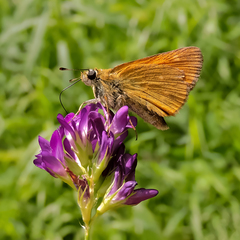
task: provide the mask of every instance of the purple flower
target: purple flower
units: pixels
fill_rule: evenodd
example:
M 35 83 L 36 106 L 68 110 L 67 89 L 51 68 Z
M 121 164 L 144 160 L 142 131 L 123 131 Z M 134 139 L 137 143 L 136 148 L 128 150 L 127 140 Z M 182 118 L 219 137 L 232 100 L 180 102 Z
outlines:
M 105 108 L 99 103 L 97 104 L 90 104 L 84 107 L 78 115 L 71 113 L 64 117 L 60 114 L 57 116 L 60 126 L 52 135 L 50 142 L 39 136 L 40 153 L 36 155 L 34 162 L 36 166 L 46 171 L 54 177 L 58 177 L 71 186 L 77 189 L 79 198 L 78 202 L 82 212 L 84 222 L 87 224 L 91 221 L 91 209 L 95 206 L 98 199 L 103 197 L 102 202 L 96 211 L 101 214 L 111 208 L 126 205 L 136 205 L 142 201 L 155 196 L 158 192 L 157 190 L 147 189 L 135 189 L 137 183 L 135 180 L 135 170 L 137 163 L 137 154 L 132 155 L 125 153 L 125 148 L 123 142 L 128 134 L 128 129 L 137 126 L 137 118 L 128 116 L 128 107 L 125 106 L 118 110 L 115 115 L 111 111 L 107 112 Z M 103 116 L 99 111 L 103 111 Z
M 37 155 L 36 154 L 36 159 L 34 160 L 34 164 L 38 167 L 45 170 L 54 177 L 58 177 L 64 181 L 65 182 L 72 186 L 72 183 L 70 178 L 65 169 L 66 166 L 64 157 L 65 155 L 63 150 L 62 141 L 60 134 L 58 130 L 55 130 L 51 138 L 50 142 L 49 142 L 40 136 L 39 137 L 39 144 L 41 148 L 41 152 Z
M 98 214 L 102 214 L 106 211 L 112 208 L 121 206 L 126 205 L 136 205 L 145 200 L 153 197 L 157 195 L 158 191 L 154 189 L 146 189 L 142 188 L 138 189 L 135 189 L 137 183 L 135 180 L 135 171 L 137 163 L 137 154 L 131 155 L 124 152 L 124 147 L 123 145 L 117 155 L 118 160 L 114 159 L 113 165 L 109 164 L 109 168 L 105 170 L 110 172 L 106 174 L 112 174 L 112 181 L 109 188 L 106 193 L 101 204 L 98 208 Z
M 71 186 L 79 187 L 72 179 L 73 175 L 80 176 L 86 174 L 87 168 L 92 167 L 94 171 L 94 179 L 97 180 L 107 166 L 108 163 L 111 157 L 127 136 L 127 129 L 132 128 L 129 119 L 135 127 L 136 125 L 136 117 L 129 117 L 127 107 L 121 108 L 115 115 L 111 112 L 108 114 L 103 106 L 100 103 L 96 104 L 90 104 L 83 108 L 76 117 L 73 112 L 69 114 L 64 118 L 60 113 L 57 118 L 60 124 L 59 128 L 55 130 L 51 138 L 50 142 L 39 136 L 39 144 L 41 148 L 41 152 L 36 157 L 34 163 L 36 166 L 45 170 L 53 176 L 60 178 Z M 103 110 L 105 117 L 99 113 L 99 110 Z M 70 170 L 72 174 L 68 174 Z

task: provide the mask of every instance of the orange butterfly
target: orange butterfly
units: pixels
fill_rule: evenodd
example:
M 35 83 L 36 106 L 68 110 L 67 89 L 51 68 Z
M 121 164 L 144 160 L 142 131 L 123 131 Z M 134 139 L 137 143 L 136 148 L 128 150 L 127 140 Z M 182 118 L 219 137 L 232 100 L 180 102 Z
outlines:
M 111 69 L 89 69 L 81 74 L 82 81 L 87 85 L 92 87 L 95 99 L 87 101 L 86 103 L 101 101 L 106 106 L 112 109 L 117 110 L 126 104 L 131 110 L 137 114 L 147 122 L 159 129 L 164 130 L 169 129 L 163 117 L 175 115 L 186 101 L 189 93 L 193 88 L 198 80 L 202 67 L 203 61 L 203 57 L 200 49 L 196 47 L 186 47 L 164 53 L 158 54 L 119 65 Z

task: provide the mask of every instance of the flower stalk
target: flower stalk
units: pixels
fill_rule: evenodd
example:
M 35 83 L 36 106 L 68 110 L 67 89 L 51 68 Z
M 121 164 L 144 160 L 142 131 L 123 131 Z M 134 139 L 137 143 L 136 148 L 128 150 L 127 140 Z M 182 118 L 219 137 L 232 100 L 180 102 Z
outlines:
M 114 115 L 111 111 L 107 112 L 99 102 L 98 104 L 90 104 L 84 107 L 76 117 L 73 113 L 68 114 L 65 118 L 59 114 L 57 118 L 60 124 L 59 128 L 55 130 L 51 138 L 50 142 L 39 136 L 39 143 L 41 150 L 34 161 L 36 166 L 46 171 L 53 176 L 61 179 L 75 189 L 78 193 L 78 202 L 84 223 L 85 233 L 85 240 L 89 239 L 90 226 L 95 218 L 109 210 L 126 205 L 136 205 L 142 201 L 153 197 L 157 195 L 158 191 L 153 189 L 135 189 L 137 183 L 135 180 L 135 171 L 137 163 L 137 154 L 131 155 L 125 152 L 123 141 L 127 137 L 129 128 L 135 128 L 137 123 L 137 118 L 128 116 L 128 107 L 124 106 Z M 103 114 L 98 113 L 101 110 Z M 95 215 L 92 215 L 94 209 Z

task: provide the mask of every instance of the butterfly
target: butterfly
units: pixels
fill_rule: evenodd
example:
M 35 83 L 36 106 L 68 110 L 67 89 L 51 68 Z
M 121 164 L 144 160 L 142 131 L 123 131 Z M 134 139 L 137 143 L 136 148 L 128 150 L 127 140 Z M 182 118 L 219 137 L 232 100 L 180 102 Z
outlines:
M 201 51 L 198 47 L 186 47 L 175 50 L 158 54 L 122 64 L 110 69 L 88 69 L 81 73 L 81 80 L 87 85 L 92 87 L 95 98 L 84 103 L 101 102 L 106 106 L 116 111 L 123 106 L 126 105 L 144 120 L 159 129 L 164 130 L 169 129 L 163 117 L 174 116 L 187 100 L 189 93 L 194 87 L 199 78 L 203 63 L 203 57 Z

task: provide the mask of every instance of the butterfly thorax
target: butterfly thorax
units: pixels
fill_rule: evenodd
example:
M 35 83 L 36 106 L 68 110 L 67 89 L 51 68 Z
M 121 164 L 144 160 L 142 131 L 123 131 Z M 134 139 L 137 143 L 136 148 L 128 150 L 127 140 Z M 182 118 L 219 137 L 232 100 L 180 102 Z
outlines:
M 110 73 L 111 69 L 104 70 L 100 69 L 99 71 L 98 69 L 98 81 L 94 84 L 93 89 L 95 96 L 95 97 L 100 98 L 102 102 L 110 108 L 116 110 L 117 110 L 126 104 L 127 95 L 123 92 L 121 84 L 119 80 L 114 76 Z
M 126 104 L 127 97 L 122 90 L 121 84 L 119 80 L 115 80 L 118 79 L 112 74 L 111 73 L 111 69 L 105 69 L 107 70 L 99 69 L 89 69 L 89 70 L 82 73 L 81 77 L 83 82 L 87 85 L 92 87 L 95 98 L 100 99 L 103 104 L 109 108 L 116 110 L 117 110 Z

